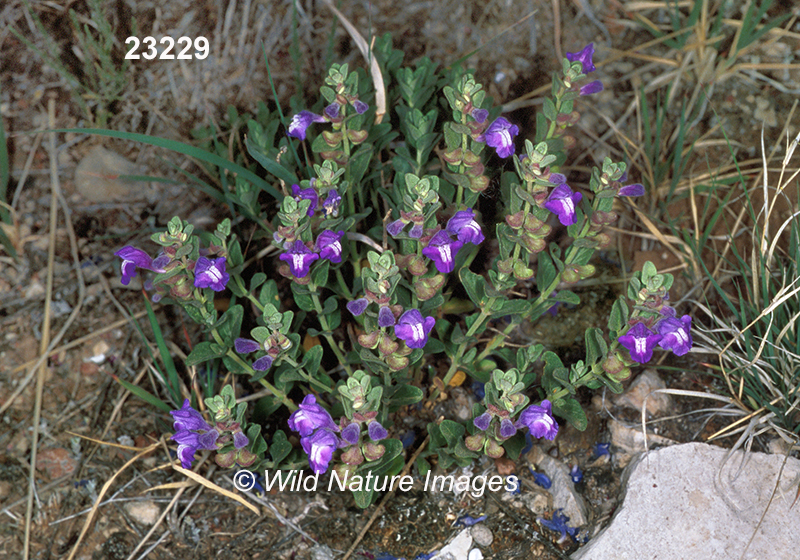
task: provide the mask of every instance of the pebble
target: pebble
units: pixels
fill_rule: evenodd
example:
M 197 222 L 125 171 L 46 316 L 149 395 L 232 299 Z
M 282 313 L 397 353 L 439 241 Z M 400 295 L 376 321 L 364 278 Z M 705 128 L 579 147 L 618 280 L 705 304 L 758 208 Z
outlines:
M 535 494 L 528 493 L 523 496 L 522 499 L 526 507 L 533 513 L 537 515 L 543 514 L 551 509 L 550 505 L 550 501 L 546 495 L 537 493 Z
M 614 419 L 610 419 L 606 425 L 611 433 L 611 443 L 625 454 L 632 455 L 645 451 L 644 438 L 640 426 L 633 427 L 629 427 Z M 666 446 L 675 444 L 675 441 L 664 437 L 648 433 L 647 440 L 649 449 L 655 446 Z
M 476 525 L 471 528 L 471 535 L 475 543 L 476 544 L 482 547 L 488 547 L 492 544 L 493 540 L 493 535 L 490 529 L 483 525 Z
M 651 394 L 656 390 L 666 388 L 666 384 L 660 377 L 656 370 L 648 368 L 638 375 L 626 391 L 615 399 L 616 405 L 633 409 L 640 412 L 645 399 L 647 397 L 646 408 L 648 414 L 653 415 L 660 414 L 669 411 L 672 405 L 671 399 L 669 395 L 665 393 L 659 393 Z
M 72 457 L 67 449 L 63 448 L 53 448 L 41 450 L 37 454 L 36 464 L 37 470 L 44 471 L 48 477 L 52 480 L 71 475 L 77 470 L 77 461 Z
M 325 545 L 316 544 L 318 545 L 313 546 L 310 551 L 312 560 L 334 560 L 334 553 L 332 549 Z
M 140 195 L 143 191 L 141 182 L 120 178 L 120 176 L 141 174 L 138 170 L 137 166 L 122 156 L 106 149 L 99 144 L 91 150 L 80 162 L 75 171 L 75 186 L 79 193 L 88 200 L 99 203 L 135 198 Z
M 570 468 L 561 461 L 550 456 L 535 446 L 531 452 L 526 455 L 526 459 L 532 462 L 547 474 L 552 482 L 552 486 L 549 491 L 553 498 L 553 509 L 562 509 L 564 514 L 571 519 L 571 526 L 580 527 L 588 524 L 589 512 L 584 500 L 576 491 L 570 475 Z
M 483 560 L 484 558 L 483 554 L 482 553 L 479 549 L 475 548 L 470 551 L 468 556 L 468 560 Z
M 473 539 L 470 533 L 472 529 L 464 529 L 447 545 L 435 556 L 430 560 L 469 560 L 469 552 L 472 547 Z
M 130 502 L 124 505 L 127 514 L 136 522 L 145 526 L 151 526 L 155 524 L 161 514 L 161 510 L 157 504 L 151 500 L 143 500 L 145 501 Z

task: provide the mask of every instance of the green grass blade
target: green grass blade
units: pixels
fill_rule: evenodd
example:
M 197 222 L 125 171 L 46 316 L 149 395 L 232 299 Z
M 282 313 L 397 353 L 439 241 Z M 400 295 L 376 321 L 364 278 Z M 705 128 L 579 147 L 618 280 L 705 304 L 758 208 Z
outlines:
M 165 412 L 169 412 L 173 410 L 173 407 L 164 402 L 146 390 L 125 380 L 119 378 L 115 376 L 114 379 L 127 390 L 142 400 L 155 407 Z
M 174 362 L 165 342 L 163 335 L 149 300 L 145 298 L 145 304 L 150 324 L 154 334 L 161 358 L 167 373 L 167 381 L 168 389 L 176 404 L 181 402 L 180 386 L 180 382 Z
M 135 133 L 123 132 L 101 129 L 78 129 L 57 129 L 52 132 L 91 134 L 138 142 L 171 150 L 200 160 L 237 174 L 278 200 L 283 198 L 274 187 L 251 171 L 237 164 L 210 152 L 182 142 Z

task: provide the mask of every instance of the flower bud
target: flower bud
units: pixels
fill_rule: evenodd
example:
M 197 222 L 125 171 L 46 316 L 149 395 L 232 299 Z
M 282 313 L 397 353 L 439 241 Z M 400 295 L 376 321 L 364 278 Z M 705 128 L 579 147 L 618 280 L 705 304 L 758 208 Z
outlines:
M 383 445 L 371 442 L 366 442 L 362 447 L 363 452 L 365 457 L 368 461 L 375 461 L 381 458 L 385 453 L 386 449 Z

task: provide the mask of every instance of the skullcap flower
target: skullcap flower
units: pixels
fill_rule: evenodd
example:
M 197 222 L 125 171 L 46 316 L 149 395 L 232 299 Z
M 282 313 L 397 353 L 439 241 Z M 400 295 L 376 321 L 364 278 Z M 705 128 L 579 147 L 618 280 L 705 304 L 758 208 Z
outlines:
M 159 273 L 163 273 L 166 271 L 161 267 L 166 264 L 164 257 L 158 257 L 155 262 L 144 250 L 131 246 L 125 246 L 113 254 L 123 259 L 121 267 L 121 278 L 120 280 L 123 285 L 128 285 L 131 278 L 135 277 L 137 268 L 147 269 Z
M 288 136 L 297 138 L 305 141 L 307 128 L 313 123 L 318 123 L 325 122 L 325 117 L 313 113 L 309 111 L 302 111 L 293 117 L 287 132 Z
M 431 316 L 423 318 L 421 312 L 416 309 L 411 309 L 403 313 L 394 328 L 396 336 L 405 341 L 407 346 L 412 349 L 424 347 L 427 342 L 430 332 L 435 324 L 435 319 Z
M 683 315 L 680 319 L 673 317 L 668 317 L 663 319 L 656 324 L 656 329 L 662 337 L 658 345 L 667 350 L 671 350 L 675 355 L 682 356 L 689 352 L 692 346 L 692 337 L 690 332 L 691 326 L 691 317 L 688 315 Z
M 494 121 L 489 126 L 485 133 L 479 137 L 479 141 L 483 141 L 489 146 L 495 148 L 499 157 L 505 158 L 514 153 L 514 144 L 513 137 L 519 134 L 519 128 L 511 123 L 503 117 L 499 117 Z
M 298 409 L 292 413 L 288 421 L 290 429 L 297 432 L 302 436 L 307 436 L 311 434 L 316 430 L 323 429 L 338 430 L 330 415 L 323 407 L 316 403 L 316 399 L 314 395 L 308 393 L 300 404 Z
M 554 440 L 558 431 L 558 426 L 552 414 L 552 403 L 546 399 L 539 405 L 530 405 L 522 412 L 517 423 L 517 427 L 527 427 L 533 437 L 539 438 L 543 437 L 549 440 Z
M 193 461 L 195 452 L 202 449 L 211 450 L 217 450 L 216 441 L 219 436 L 217 430 L 207 423 L 199 412 L 191 407 L 189 399 L 185 399 L 181 409 L 170 412 L 174 420 L 174 428 L 177 432 L 170 438 L 178 443 L 178 456 L 184 469 L 190 469 Z
M 465 210 L 456 212 L 454 216 L 449 220 L 446 229 L 447 232 L 457 237 L 458 241 L 465 243 L 479 244 L 485 239 L 480 226 L 475 219 L 475 214 L 472 208 Z
M 573 192 L 567 184 L 561 184 L 552 191 L 544 205 L 545 208 L 557 215 L 562 225 L 569 226 L 575 224 L 577 220 L 575 206 L 582 198 L 581 193 Z
M 594 47 L 593 43 L 589 43 L 584 49 L 577 53 L 566 53 L 566 58 L 571 62 L 580 61 L 582 65 L 582 70 L 583 74 L 588 74 L 594 71 L 595 67 L 592 61 L 592 57 L 594 53 Z
M 288 263 L 292 274 L 298 278 L 303 278 L 308 275 L 310 269 L 311 263 L 320 258 L 320 255 L 310 250 L 302 241 L 298 239 L 293 242 L 287 252 L 280 255 L 279 259 Z
M 229 279 L 229 275 L 226 271 L 226 261 L 225 257 L 221 257 L 217 258 L 213 261 L 205 257 L 199 257 L 195 265 L 194 272 L 195 277 L 194 286 L 198 288 L 206 288 L 210 287 L 213 291 L 219 292 L 224 290 Z
M 342 251 L 341 239 L 344 235 L 344 231 L 334 232 L 330 230 L 325 230 L 318 235 L 316 242 L 316 248 L 319 252 L 319 258 L 326 259 L 333 263 L 342 263 L 341 257 Z
M 653 333 L 643 323 L 639 322 L 624 335 L 620 336 L 618 340 L 620 344 L 628 350 L 632 359 L 639 363 L 646 363 L 652 358 L 654 347 L 663 339 L 662 335 Z
M 442 273 L 448 273 L 453 271 L 455 266 L 455 257 L 459 249 L 463 246 L 463 242 L 451 238 L 447 231 L 440 231 L 432 237 L 427 247 L 422 250 L 423 255 L 433 260 L 438 271 Z

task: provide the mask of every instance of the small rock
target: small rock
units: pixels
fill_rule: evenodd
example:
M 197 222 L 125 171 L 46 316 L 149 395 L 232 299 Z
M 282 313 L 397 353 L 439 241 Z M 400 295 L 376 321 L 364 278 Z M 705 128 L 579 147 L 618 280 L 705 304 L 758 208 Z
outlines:
M 579 527 L 588 524 L 588 509 L 583 499 L 576 491 L 570 475 L 570 468 L 561 461 L 550 456 L 540 451 L 539 453 L 529 453 L 525 458 L 534 458 L 536 466 L 547 473 L 553 484 L 549 490 L 553 498 L 553 508 L 563 510 L 563 514 L 569 517 L 571 526 Z
M 786 455 L 791 451 L 792 443 L 784 441 L 781 437 L 777 437 L 770 440 L 767 446 L 769 452 L 773 454 L 777 454 Z
M 515 472 L 516 468 L 515 463 L 511 460 L 505 457 L 502 457 L 495 460 L 495 465 L 497 469 L 499 475 L 503 476 L 507 476 Z
M 142 194 L 141 182 L 120 178 L 120 176 L 140 174 L 136 165 L 117 153 L 108 150 L 99 144 L 85 156 L 78 165 L 75 172 L 75 184 L 79 193 L 88 200 L 99 203 L 136 198 Z
M 479 549 L 475 548 L 470 551 L 468 556 L 468 560 L 483 560 L 484 558 L 483 554 L 482 553 Z
M 145 501 L 130 502 L 125 505 L 125 509 L 128 515 L 136 522 L 145 526 L 150 526 L 155 524 L 161 514 L 161 510 L 157 504 L 151 500 L 143 500 Z
M 550 505 L 550 501 L 546 495 L 538 493 L 527 493 L 521 498 L 527 508 L 536 515 L 540 515 L 552 509 Z
M 441 549 L 439 553 L 430 560 L 469 560 L 469 552 L 472 546 L 473 539 L 470 533 L 470 529 L 464 529 L 447 545 Z
M 647 397 L 646 408 L 648 414 L 654 415 L 668 411 L 671 406 L 671 400 L 669 394 L 661 393 L 650 394 L 654 391 L 666 388 L 665 384 L 656 371 L 648 368 L 638 375 L 625 392 L 617 397 L 615 401 L 617 405 L 633 409 L 640 412 L 644 401 Z
M 631 455 L 637 454 L 645 451 L 644 438 L 640 427 L 628 427 L 614 419 L 610 419 L 607 424 L 608 428 L 611 433 L 611 443 L 616 447 L 621 449 L 623 453 Z M 664 437 L 652 434 L 648 432 L 647 439 L 648 447 L 674 445 L 675 441 Z
M 48 477 L 52 480 L 71 475 L 76 471 L 78 465 L 76 460 L 72 457 L 67 449 L 61 448 L 43 449 L 37 453 L 37 457 L 36 464 L 37 470 L 44 471 Z
M 318 545 L 313 546 L 310 551 L 312 560 L 334 560 L 334 553 L 332 549 L 325 545 L 316 544 Z
M 490 529 L 483 525 L 479 524 L 472 527 L 471 530 L 471 535 L 475 543 L 476 544 L 482 547 L 488 547 L 492 544 L 493 540 L 493 535 Z

